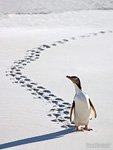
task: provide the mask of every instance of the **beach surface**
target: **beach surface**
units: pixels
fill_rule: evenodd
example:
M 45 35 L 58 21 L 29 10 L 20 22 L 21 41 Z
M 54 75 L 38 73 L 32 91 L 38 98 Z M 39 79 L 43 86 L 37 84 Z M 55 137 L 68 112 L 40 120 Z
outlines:
M 44 15 L 18 15 L 12 14 L 0 16 L 0 86 L 0 149 L 19 150 L 34 150 L 38 149 L 43 150 L 46 148 L 47 150 L 58 149 L 72 150 L 77 149 L 95 149 L 93 148 L 113 149 L 113 121 L 112 117 L 113 113 L 113 79 L 112 81 L 113 71 L 112 67 L 113 65 L 113 11 L 100 10 L 90 10 L 88 11 L 84 11 L 57 13 L 58 14 L 53 13 Z M 73 124 L 70 124 L 69 119 L 69 113 L 75 91 L 72 83 L 66 79 L 66 75 L 75 75 L 79 77 L 81 81 L 83 89 L 90 97 L 96 108 L 97 112 L 97 118 L 90 120 L 89 127 L 93 128 L 93 131 L 76 132 Z

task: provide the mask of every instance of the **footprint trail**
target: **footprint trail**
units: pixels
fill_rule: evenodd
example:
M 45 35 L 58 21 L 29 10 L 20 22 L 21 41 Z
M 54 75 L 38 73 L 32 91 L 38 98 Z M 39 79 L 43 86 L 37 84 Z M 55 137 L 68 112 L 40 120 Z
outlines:
M 65 44 L 73 40 L 78 40 L 84 38 L 88 38 L 91 36 L 97 36 L 101 34 L 112 33 L 113 33 L 112 29 L 108 31 L 100 31 L 96 33 L 91 33 L 84 35 L 72 37 L 67 39 L 63 39 L 52 43 L 51 45 L 47 45 L 45 44 L 40 46 L 26 51 L 24 58 L 16 61 L 13 64 L 6 72 L 6 76 L 8 76 L 12 82 L 13 83 L 19 84 L 22 88 L 23 87 L 31 93 L 34 99 L 40 99 L 47 103 L 49 103 L 51 104 L 51 108 L 48 113 L 47 115 L 49 116 L 52 122 L 59 123 L 62 128 L 66 128 L 74 126 L 74 123 L 70 124 L 69 119 L 69 114 L 71 106 L 71 104 L 58 97 L 55 95 L 49 90 L 44 87 L 39 83 L 34 81 L 26 76 L 25 77 L 22 73 L 22 71 L 26 66 L 34 61 L 37 61 L 40 57 L 42 52 L 53 47 L 57 47 L 56 46 Z

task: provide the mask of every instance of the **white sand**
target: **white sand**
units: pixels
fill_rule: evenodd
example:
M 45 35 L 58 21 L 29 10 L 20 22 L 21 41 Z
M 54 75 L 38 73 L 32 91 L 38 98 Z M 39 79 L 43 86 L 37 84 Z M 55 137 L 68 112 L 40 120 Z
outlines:
M 33 16 L 26 16 L 26 20 L 29 20 L 26 26 L 24 21 L 23 16 L 12 16 L 4 20 L 0 20 L 0 53 L 0 81 L 1 85 L 0 88 L 1 92 L 0 97 L 0 144 L 0 148 L 7 148 L 12 150 L 15 149 L 33 150 L 38 149 L 42 150 L 46 148 L 47 150 L 58 149 L 89 149 L 99 148 L 107 149 L 105 148 L 113 149 L 113 132 L 112 128 L 113 124 L 112 114 L 113 114 L 112 108 L 113 104 L 112 98 L 113 80 L 112 82 L 113 71 L 112 67 L 113 63 L 112 54 L 113 56 L 113 33 L 109 32 L 113 30 L 113 11 L 105 11 L 101 12 L 97 11 L 85 11 L 78 13 L 65 13 L 60 16 L 64 15 L 64 25 L 61 16 L 60 20 L 54 13 L 53 16 L 53 21 L 49 18 L 52 18 L 52 14 L 46 16 L 48 20 L 46 25 L 40 24 L 37 28 L 34 20 L 32 27 L 29 23 Z M 57 47 L 52 47 L 42 52 L 39 59 L 27 65 L 21 73 L 34 81 L 39 83 L 48 89 L 58 97 L 60 97 L 66 102 L 72 103 L 74 92 L 74 86 L 64 77 L 67 75 L 76 75 L 80 77 L 84 89 L 90 96 L 96 107 L 98 118 L 90 121 L 89 126 L 93 128 L 94 130 L 90 132 L 72 132 L 72 129 L 63 129 L 60 124 L 50 121 L 52 117 L 48 117 L 47 115 L 52 106 L 51 103 L 45 102 L 44 99 L 34 99 L 30 92 L 26 88 L 22 88 L 19 84 L 12 84 L 13 80 L 10 80 L 11 76 L 6 78 L 5 73 L 14 61 L 24 58 L 26 51 L 44 44 L 50 45 L 58 41 L 62 41 L 64 38 L 70 40 L 61 44 L 57 43 Z M 18 25 L 17 22 L 19 17 L 22 23 Z M 53 29 L 50 28 L 51 22 L 53 22 Z M 77 38 L 74 40 L 70 39 L 73 37 Z M 14 25 L 12 29 L 10 23 Z M 68 20 L 74 20 L 70 22 L 70 24 Z M 97 33 L 96 37 L 93 33 Z M 57 17 L 57 23 L 55 22 Z M 86 37 L 80 37 L 81 35 Z M 72 17 L 77 18 L 77 20 Z M 60 21 L 61 18 L 62 24 Z

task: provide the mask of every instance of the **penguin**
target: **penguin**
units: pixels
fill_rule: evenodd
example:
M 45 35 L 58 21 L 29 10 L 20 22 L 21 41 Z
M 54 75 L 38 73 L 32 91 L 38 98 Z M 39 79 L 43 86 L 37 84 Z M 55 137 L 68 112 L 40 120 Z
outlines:
M 92 111 L 94 114 L 95 119 L 97 116 L 96 110 L 88 95 L 83 92 L 82 90 L 81 83 L 79 78 L 75 76 L 67 76 L 69 75 L 65 76 L 74 83 L 76 93 L 75 94 L 72 105 L 70 112 L 70 122 L 72 122 L 72 114 L 74 109 L 74 121 L 76 129 L 76 131 L 80 131 L 85 130 L 90 131 L 94 129 L 88 128 L 88 124 L 91 116 Z M 84 126 L 84 128 L 79 128 L 80 126 Z

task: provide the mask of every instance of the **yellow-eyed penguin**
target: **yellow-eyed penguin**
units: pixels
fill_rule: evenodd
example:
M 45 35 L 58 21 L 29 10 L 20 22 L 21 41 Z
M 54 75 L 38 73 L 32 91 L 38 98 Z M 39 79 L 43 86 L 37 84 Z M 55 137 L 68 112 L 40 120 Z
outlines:
M 97 114 L 95 108 L 90 99 L 82 90 L 81 83 L 79 78 L 75 76 L 65 76 L 69 79 L 74 83 L 76 93 L 75 94 L 71 109 L 70 114 L 70 121 L 72 121 L 72 113 L 74 109 L 74 120 L 76 128 L 76 130 L 79 130 L 77 131 L 82 130 L 78 128 L 80 127 L 78 126 L 86 126 L 83 129 L 89 131 L 93 129 L 88 128 L 88 124 L 90 119 L 91 113 L 91 108 L 94 113 L 95 119 L 97 116 Z

